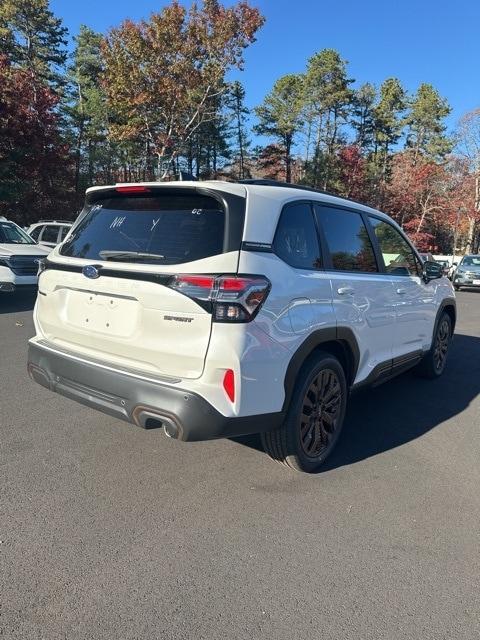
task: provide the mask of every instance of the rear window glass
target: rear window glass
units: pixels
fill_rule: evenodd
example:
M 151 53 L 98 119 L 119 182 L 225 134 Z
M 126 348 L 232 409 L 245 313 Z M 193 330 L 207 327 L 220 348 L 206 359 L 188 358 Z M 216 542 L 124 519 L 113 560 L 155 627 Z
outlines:
M 94 204 L 76 227 L 61 249 L 61 255 L 89 259 L 128 262 L 139 262 L 147 264 L 178 264 L 197 260 L 223 253 L 225 214 L 219 202 L 212 198 L 195 194 L 191 196 L 131 197 L 113 197 Z

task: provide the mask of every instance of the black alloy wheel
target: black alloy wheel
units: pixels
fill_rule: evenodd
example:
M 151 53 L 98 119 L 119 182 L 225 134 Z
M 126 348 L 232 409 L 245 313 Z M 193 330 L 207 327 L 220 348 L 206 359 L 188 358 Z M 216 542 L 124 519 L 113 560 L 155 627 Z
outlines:
M 304 397 L 302 411 L 300 418 L 300 437 L 303 450 L 307 456 L 316 458 L 327 449 L 335 434 L 335 430 L 338 426 L 342 403 L 342 391 L 340 382 L 336 372 L 330 369 L 324 369 L 313 379 Z
M 444 315 L 441 320 L 438 327 L 435 339 L 433 356 L 435 369 L 440 373 L 443 372 L 446 364 L 451 334 L 451 324 L 448 316 Z
M 331 354 L 324 352 L 316 352 L 309 357 L 298 374 L 284 422 L 280 428 L 260 434 L 266 452 L 274 459 L 298 471 L 311 473 L 317 471 L 335 447 L 341 432 L 344 420 L 348 392 L 345 371 L 339 360 Z

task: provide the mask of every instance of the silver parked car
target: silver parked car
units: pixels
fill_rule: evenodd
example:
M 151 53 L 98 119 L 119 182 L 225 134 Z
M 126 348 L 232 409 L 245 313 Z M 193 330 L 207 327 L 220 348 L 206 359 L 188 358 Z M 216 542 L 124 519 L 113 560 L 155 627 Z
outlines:
M 453 275 L 453 284 L 455 289 L 458 290 L 462 287 L 469 287 L 480 288 L 480 255 L 465 255 L 458 265 Z

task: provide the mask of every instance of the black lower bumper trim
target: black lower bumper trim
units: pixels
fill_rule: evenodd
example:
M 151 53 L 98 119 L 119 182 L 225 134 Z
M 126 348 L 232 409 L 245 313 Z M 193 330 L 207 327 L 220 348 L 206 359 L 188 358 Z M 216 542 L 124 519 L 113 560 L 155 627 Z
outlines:
M 140 379 L 120 371 L 102 368 L 94 364 L 72 358 L 64 353 L 59 353 L 30 342 L 28 356 L 28 370 L 32 379 L 44 387 L 90 407 L 125 421 L 147 428 L 154 426 L 164 426 L 169 434 L 184 441 L 196 441 L 252 434 L 280 427 L 284 417 L 282 412 L 241 417 L 227 417 L 220 413 L 206 400 L 197 394 L 154 381 Z

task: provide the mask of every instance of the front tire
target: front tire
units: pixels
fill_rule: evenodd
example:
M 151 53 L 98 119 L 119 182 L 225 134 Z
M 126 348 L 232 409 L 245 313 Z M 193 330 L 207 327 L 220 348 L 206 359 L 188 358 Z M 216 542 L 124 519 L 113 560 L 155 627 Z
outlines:
M 429 351 L 424 357 L 418 368 L 419 373 L 424 377 L 432 379 L 436 379 L 442 375 L 445 369 L 447 361 L 449 348 L 452 336 L 452 322 L 450 316 L 444 311 L 439 320 L 433 338 L 432 345 Z
M 275 430 L 261 434 L 264 450 L 275 460 L 281 462 L 295 470 L 310 473 L 315 472 L 324 462 L 336 445 L 344 422 L 347 398 L 347 384 L 344 370 L 339 361 L 329 354 L 322 352 L 307 360 L 299 373 L 285 420 L 282 426 Z

